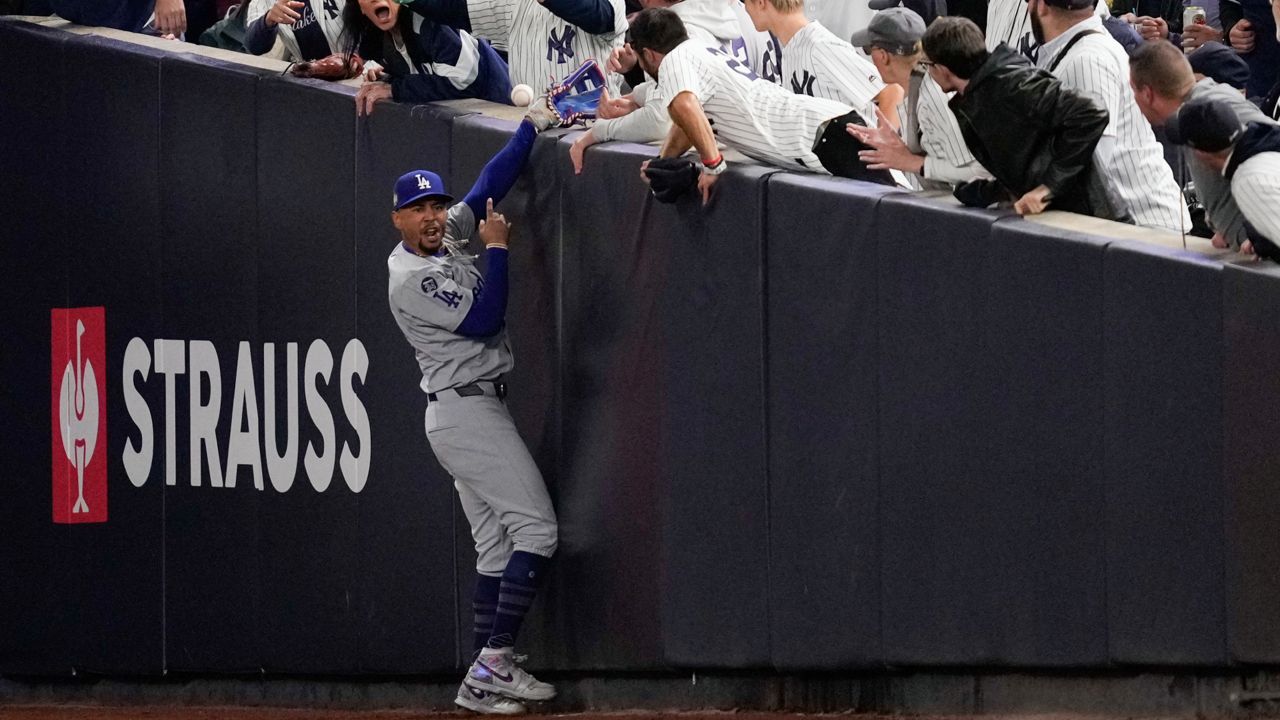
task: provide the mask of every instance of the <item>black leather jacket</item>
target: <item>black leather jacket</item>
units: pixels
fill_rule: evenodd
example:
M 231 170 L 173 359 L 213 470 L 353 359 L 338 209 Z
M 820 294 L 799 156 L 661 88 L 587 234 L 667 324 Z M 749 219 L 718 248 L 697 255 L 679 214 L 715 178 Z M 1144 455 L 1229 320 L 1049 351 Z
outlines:
M 1069 89 L 1047 71 L 1033 67 L 1025 57 L 1002 43 L 973 75 L 963 93 L 957 93 L 949 103 L 968 146 L 975 157 L 1015 199 L 1042 184 L 1052 190 L 1051 207 L 1114 220 L 1124 220 L 1093 170 L 1092 154 L 1108 123 L 1108 113 L 1094 105 L 1089 99 Z

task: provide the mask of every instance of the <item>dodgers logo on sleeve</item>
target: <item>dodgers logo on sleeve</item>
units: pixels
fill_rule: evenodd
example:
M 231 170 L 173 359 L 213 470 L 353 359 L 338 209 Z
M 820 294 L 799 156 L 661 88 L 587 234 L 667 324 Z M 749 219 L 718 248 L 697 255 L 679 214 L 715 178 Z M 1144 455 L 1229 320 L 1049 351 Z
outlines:
M 433 294 L 437 291 L 438 287 L 436 280 L 432 277 L 425 277 L 421 283 L 421 288 L 424 293 L 429 295 Z

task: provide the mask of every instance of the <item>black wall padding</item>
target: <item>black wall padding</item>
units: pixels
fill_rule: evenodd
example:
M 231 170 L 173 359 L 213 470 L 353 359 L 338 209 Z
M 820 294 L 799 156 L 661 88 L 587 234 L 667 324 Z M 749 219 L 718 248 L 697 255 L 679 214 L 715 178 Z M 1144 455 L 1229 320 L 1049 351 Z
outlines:
M 1280 272 L 1272 265 L 1229 265 L 1223 269 L 1223 452 L 1226 499 L 1225 505 L 1228 632 L 1230 656 L 1237 663 L 1280 663 L 1280 618 L 1275 611 L 1275 598 L 1280 596 L 1280 571 L 1275 560 L 1280 554 L 1280 498 L 1275 489 L 1280 473 L 1280 453 L 1266 438 L 1264 428 L 1276 426 L 1280 408 L 1274 399 L 1280 395 L 1280 326 L 1276 322 L 1276 309 L 1280 307 Z
M 769 537 L 765 399 L 764 232 L 768 203 L 766 178 L 775 171 L 743 164 L 719 179 L 708 208 L 693 191 L 675 206 L 652 202 L 642 227 L 646 247 L 664 254 L 670 272 L 650 293 L 661 310 L 664 356 L 661 425 L 668 472 L 663 507 L 663 642 L 667 664 L 685 667 L 762 667 L 770 664 L 767 589 Z M 720 526 L 719 532 L 708 532 L 709 518 Z
M 161 101 L 163 210 L 164 241 L 151 265 L 160 270 L 161 299 L 154 306 L 165 309 L 163 326 L 141 338 L 191 338 L 212 342 L 218 356 L 221 389 L 218 475 L 224 487 L 215 487 L 206 451 L 202 451 L 199 487 L 193 485 L 189 428 L 180 429 L 175 438 L 177 485 L 167 489 L 163 450 L 156 455 L 147 488 L 165 500 L 166 657 L 169 669 L 186 671 L 255 672 L 262 668 L 260 555 L 243 551 L 260 543 L 260 502 L 265 492 L 257 492 L 250 466 L 235 467 L 235 486 L 230 488 L 229 439 L 241 341 L 249 343 L 256 394 L 263 393 L 263 339 L 259 329 L 257 201 L 257 113 L 225 114 L 223 107 L 255 108 L 260 74 L 239 66 L 171 56 L 162 63 Z M 178 417 L 190 416 L 193 376 L 191 357 L 177 383 Z M 152 404 L 158 444 L 165 434 L 158 409 L 164 407 L 163 382 L 157 373 L 145 383 L 158 400 Z M 283 347 L 276 373 L 283 391 Z M 264 404 L 259 403 L 259 423 L 265 428 Z M 265 488 L 271 487 L 267 466 L 263 468 Z M 219 527 L 216 541 L 204 529 Z M 207 402 L 207 380 L 199 379 Z
M 260 308 L 259 331 L 264 338 L 297 339 L 307 344 L 323 339 L 333 360 L 333 373 L 318 391 L 331 413 L 338 446 L 322 443 L 314 416 L 302 410 L 300 457 L 312 442 L 318 454 L 336 458 L 343 442 L 356 443 L 341 407 L 339 367 L 344 346 L 357 335 L 356 276 L 352 267 L 354 252 L 356 115 L 350 87 L 337 92 L 322 82 L 267 78 L 258 85 L 258 301 Z M 358 582 L 360 567 L 358 497 L 349 490 L 336 461 L 331 469 L 311 474 L 300 469 L 289 494 L 263 493 L 259 504 L 260 622 L 263 666 L 268 672 L 347 673 L 360 670 L 357 637 L 363 589 Z M 420 424 L 404 430 L 408 437 L 418 437 Z M 303 366 L 307 348 L 299 348 L 299 365 Z M 385 435 L 381 441 L 394 444 L 396 437 Z
M 63 145 L 31 140 L 62 135 L 63 64 L 68 35 L 28 25 L 0 21 L 0 60 L 10 69 L 37 57 L 47 72 L 0 72 L 0 157 L 4 158 L 0 179 L 0 265 L 7 277 L 0 284 L 0 304 L 3 308 L 7 350 L 0 353 L 0 372 L 10 380 L 0 391 L 0 411 L 8 430 L 0 435 L 0 463 L 9 468 L 0 505 L 0 527 L 4 527 L 0 555 L 0 633 L 0 672 L 29 672 L 69 675 L 74 662 L 71 642 L 78 627 L 66 619 L 78 611 L 80 578 L 74 574 L 71 547 L 76 528 L 53 524 L 50 465 L 52 452 L 50 386 L 43 380 L 51 375 L 50 308 L 67 306 L 66 253 L 82 251 L 85 242 L 66 243 L 62 210 L 76 202 L 74 196 L 64 196 Z
M 68 307 L 111 306 L 106 321 L 107 348 L 124 347 L 135 333 L 150 338 L 161 328 L 161 256 L 165 242 L 161 230 L 161 105 L 159 95 L 162 53 L 107 39 L 89 38 L 67 45 L 63 58 L 67 70 L 62 108 L 68 164 L 58 211 L 64 214 L 63 261 L 68 267 Z M 77 603 L 63 611 L 76 619 L 72 659 L 78 670 L 107 673 L 155 673 L 163 669 L 163 490 L 155 483 L 132 493 L 118 454 L 129 425 L 124 412 L 107 413 L 108 447 L 96 450 L 109 459 L 109 523 L 79 526 L 72 536 L 70 571 L 79 590 Z M 108 352 L 107 372 L 98 382 L 106 398 L 117 390 L 118 357 Z
M 1106 507 L 1109 632 L 1112 659 L 1119 663 L 1220 665 L 1226 661 L 1224 547 L 1222 266 L 1183 253 L 1116 241 L 1108 248 L 1104 263 L 1104 355 Z
M 647 148 L 612 143 L 588 150 L 584 175 L 574 176 L 566 152 L 559 166 L 563 185 L 561 208 L 563 220 L 561 309 L 563 401 L 563 457 L 557 482 L 562 548 L 556 565 L 565 657 L 580 669 L 651 669 L 665 666 L 662 638 L 664 498 L 672 475 L 662 424 L 668 389 L 666 366 L 670 299 L 666 295 L 669 278 L 680 272 L 670 252 L 675 239 L 648 233 L 655 214 L 672 211 L 652 201 L 643 185 L 610 180 L 637 176 L 640 163 L 654 154 Z
M 401 239 L 391 223 L 392 189 L 398 176 L 413 169 L 431 169 L 450 182 L 451 150 L 451 115 L 434 108 L 383 103 L 371 116 L 357 123 L 355 263 L 357 332 L 369 355 L 370 377 L 363 396 L 370 413 L 375 450 L 366 485 L 358 500 L 360 565 L 355 579 L 362 591 L 357 621 L 361 671 L 378 673 L 437 672 L 453 669 L 459 660 L 454 608 L 454 493 L 451 480 L 433 457 L 423 429 L 426 395 L 418 388 L 422 377 L 412 350 L 395 323 L 388 304 L 387 259 Z
M 881 643 L 877 372 L 879 320 L 876 258 L 880 248 L 875 209 L 889 188 L 802 175 L 778 174 L 769 178 L 766 235 L 769 241 L 765 266 L 768 406 L 769 496 L 769 599 L 771 652 L 774 666 L 781 670 L 879 665 L 884 661 Z
M 1001 520 L 990 529 L 988 551 L 995 564 L 993 583 L 1011 620 L 993 627 L 988 642 L 997 664 L 1021 666 L 1096 666 L 1107 662 L 1103 415 L 1103 262 L 1107 241 L 1008 218 L 995 224 L 986 261 L 977 283 L 982 294 L 981 337 L 986 359 L 979 371 L 988 399 L 981 423 L 989 448 L 982 458 L 978 494 L 984 501 L 983 512 Z

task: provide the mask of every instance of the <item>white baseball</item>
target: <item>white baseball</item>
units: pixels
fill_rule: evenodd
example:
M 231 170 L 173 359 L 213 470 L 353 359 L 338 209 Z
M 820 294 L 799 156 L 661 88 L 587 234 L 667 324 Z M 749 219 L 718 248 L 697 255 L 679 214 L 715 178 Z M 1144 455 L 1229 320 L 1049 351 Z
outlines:
M 531 87 L 526 84 L 518 84 L 512 89 L 510 97 L 513 105 L 519 107 L 526 107 L 534 100 L 534 95 Z

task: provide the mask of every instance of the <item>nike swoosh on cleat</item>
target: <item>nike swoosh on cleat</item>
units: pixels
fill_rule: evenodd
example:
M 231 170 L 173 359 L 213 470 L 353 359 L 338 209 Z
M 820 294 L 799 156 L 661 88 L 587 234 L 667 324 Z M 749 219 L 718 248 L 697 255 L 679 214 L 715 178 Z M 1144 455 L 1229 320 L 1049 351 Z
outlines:
M 513 681 L 513 674 L 511 673 L 504 675 L 498 672 L 494 669 L 481 661 L 477 661 L 480 665 L 490 672 L 494 677 L 503 682 L 509 683 Z

